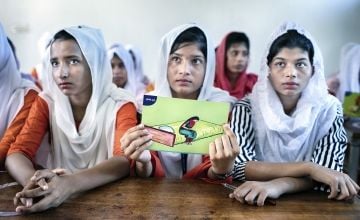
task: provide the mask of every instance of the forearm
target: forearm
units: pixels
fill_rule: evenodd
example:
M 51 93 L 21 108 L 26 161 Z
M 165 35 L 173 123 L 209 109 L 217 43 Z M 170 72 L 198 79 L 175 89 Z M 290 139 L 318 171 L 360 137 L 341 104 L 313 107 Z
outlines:
M 143 162 L 136 161 L 136 172 L 137 176 L 144 177 L 149 177 L 151 174 L 153 170 L 153 167 L 151 161 L 145 162 L 147 163 L 141 163 Z
M 73 188 L 73 194 L 89 190 L 108 183 L 119 179 L 128 175 L 129 175 L 129 161 L 125 157 L 121 157 L 115 156 L 93 167 L 77 173 L 71 175 L 71 179 Z
M 28 182 L 35 172 L 35 170 L 31 161 L 25 156 L 21 153 L 13 153 L 6 158 L 6 160 L 5 164 L 7 169 L 12 177 L 19 183 L 23 186 L 25 186 Z
M 286 177 L 283 177 L 272 180 L 271 182 L 273 182 L 275 186 L 277 186 L 283 192 L 280 194 L 293 193 L 309 190 L 313 187 L 313 183 L 311 179 L 312 178 L 304 177 L 300 178 Z
M 305 177 L 310 175 L 311 169 L 314 163 L 308 162 L 282 163 L 274 163 L 255 161 L 248 161 L 245 167 L 245 174 L 246 180 L 263 181 L 273 180 L 274 179 L 284 177 Z

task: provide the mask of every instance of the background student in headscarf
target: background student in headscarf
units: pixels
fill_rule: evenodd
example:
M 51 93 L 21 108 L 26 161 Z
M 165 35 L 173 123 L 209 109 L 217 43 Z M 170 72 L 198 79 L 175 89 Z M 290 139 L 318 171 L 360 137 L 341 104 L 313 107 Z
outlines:
M 232 115 L 231 126 L 236 135 L 240 145 L 240 153 L 235 162 L 234 173 L 234 179 L 247 180 L 241 185 L 229 196 L 237 198 L 240 202 L 262 206 L 267 197 L 277 198 L 283 194 L 306 190 L 316 186 L 317 182 L 329 186 L 331 191 L 328 198 L 340 200 L 353 198 L 360 189 L 358 185 L 346 174 L 342 173 L 347 139 L 343 124 L 342 108 L 340 102 L 334 97 L 328 93 L 324 75 L 324 67 L 321 53 L 316 43 L 308 32 L 298 25 L 291 22 L 284 22 L 271 36 L 266 48 L 261 64 L 259 79 L 250 96 L 238 102 L 233 109 Z
M 128 92 L 115 86 L 112 82 L 112 76 L 102 33 L 97 29 L 84 26 L 78 26 L 63 29 L 57 32 L 53 37 L 44 59 L 44 73 L 43 91 L 35 101 L 30 111 L 28 120 L 9 152 L 6 163 L 9 172 L 24 188 L 21 192 L 17 193 L 14 200 L 17 206 L 16 211 L 24 213 L 42 211 L 52 207 L 56 207 L 69 197 L 77 193 L 82 192 L 127 176 L 129 172 L 129 161 L 122 155 L 119 140 L 127 129 L 136 125 L 136 109 L 134 99 Z M 42 139 L 48 129 L 51 134 L 51 145 L 47 168 L 57 170 L 40 170 L 36 171 L 33 165 L 35 155 Z M 38 202 L 33 204 L 31 198 L 40 197 Z
M 239 99 L 243 98 L 247 94 L 251 93 L 253 87 L 257 80 L 257 75 L 253 73 L 247 73 L 246 71 L 249 63 L 250 51 L 250 43 L 248 38 L 245 33 L 239 32 L 231 32 L 225 36 L 217 48 L 216 53 L 216 70 L 215 81 L 214 85 L 217 87 L 227 91 L 233 96 Z
M 130 53 L 119 43 L 114 43 L 116 44 L 111 45 L 108 51 L 108 55 L 111 64 L 113 76 L 113 82 L 117 87 L 127 89 L 132 95 L 136 96 L 137 104 L 141 109 L 142 104 L 143 96 L 145 92 L 145 85 L 138 81 L 135 70 L 134 69 L 134 65 L 133 60 Z

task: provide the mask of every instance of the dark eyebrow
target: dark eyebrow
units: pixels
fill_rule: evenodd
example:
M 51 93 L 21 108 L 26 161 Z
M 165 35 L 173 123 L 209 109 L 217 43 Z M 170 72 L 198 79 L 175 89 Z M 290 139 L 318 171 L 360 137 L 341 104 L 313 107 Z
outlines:
M 68 55 L 70 56 L 66 56 L 65 59 L 81 59 L 81 57 L 76 55 Z M 54 58 L 50 58 L 50 61 L 54 61 L 59 59 L 56 57 L 52 57 Z
M 204 59 L 206 58 L 202 55 L 196 55 L 192 57 L 195 58 L 200 58 Z
M 70 56 L 66 56 L 65 59 L 72 59 L 76 58 L 77 59 L 81 59 L 81 57 L 76 55 L 68 55 Z
M 190 57 L 197 58 L 206 58 L 202 55 L 193 55 Z M 175 52 L 172 54 L 170 55 L 176 55 L 181 57 L 185 55 L 181 54 Z
M 301 58 L 296 61 L 305 61 L 309 60 L 305 58 Z
M 57 60 L 57 58 L 50 58 L 50 62 L 53 62 Z
M 274 60 L 279 60 L 284 61 L 287 59 L 280 57 L 276 57 L 272 60 L 276 61 Z M 297 62 L 302 61 L 306 61 L 309 59 L 305 58 L 300 58 L 295 61 Z
M 276 57 L 272 60 L 274 61 L 278 59 L 279 60 L 284 61 L 285 59 L 280 57 Z
M 183 55 L 175 52 L 169 55 L 183 56 Z

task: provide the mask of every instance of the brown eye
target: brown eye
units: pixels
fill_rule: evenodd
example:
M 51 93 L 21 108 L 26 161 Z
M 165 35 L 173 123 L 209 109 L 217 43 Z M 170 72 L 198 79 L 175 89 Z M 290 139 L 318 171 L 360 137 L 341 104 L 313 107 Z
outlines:
M 192 62 L 194 65 L 198 65 L 203 63 L 203 60 L 199 59 L 200 58 L 196 58 L 192 60 Z
M 298 63 L 297 62 L 296 67 L 303 68 L 307 66 L 307 64 L 303 62 L 299 62 L 301 63 Z
M 174 57 L 171 57 L 170 61 L 177 63 L 179 63 L 181 61 L 180 57 L 176 56 L 172 56 Z
M 71 59 L 69 63 L 72 64 L 78 64 L 79 62 L 79 60 L 75 59 Z
M 51 61 L 51 66 L 53 67 L 57 67 L 58 66 L 58 62 L 56 61 Z
M 273 64 L 276 65 L 274 66 L 281 68 L 285 67 L 285 63 L 283 62 L 277 62 Z

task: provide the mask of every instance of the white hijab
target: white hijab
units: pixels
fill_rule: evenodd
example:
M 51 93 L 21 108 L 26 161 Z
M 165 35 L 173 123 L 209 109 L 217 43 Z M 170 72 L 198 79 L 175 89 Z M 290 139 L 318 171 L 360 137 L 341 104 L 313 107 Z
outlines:
M 179 35 L 186 30 L 192 27 L 198 27 L 205 35 L 207 42 L 207 49 L 206 70 L 203 84 L 199 95 L 198 100 L 216 101 L 234 103 L 236 99 L 230 96 L 226 91 L 216 88 L 213 86 L 215 74 L 215 57 L 213 45 L 211 41 L 202 28 L 195 24 L 184 24 L 173 29 L 164 36 L 161 41 L 160 58 L 158 75 L 155 79 L 155 89 L 152 94 L 165 97 L 172 97 L 170 86 L 167 76 L 167 70 L 169 57 L 171 48 L 174 42 Z M 181 159 L 181 154 L 169 152 L 159 152 L 159 156 L 164 168 L 166 176 L 172 178 L 182 178 Z M 202 162 L 202 155 L 192 154 L 188 154 L 187 161 L 187 171 L 191 170 Z
M 255 126 L 257 142 L 256 151 L 259 161 L 279 162 L 310 161 L 315 145 L 322 137 L 328 133 L 335 119 L 337 108 L 340 104 L 338 100 L 332 96 L 328 94 L 326 82 L 325 82 L 323 61 L 321 53 L 316 43 L 308 32 L 298 25 L 291 22 L 285 22 L 272 34 L 262 59 L 259 80 L 255 86 L 253 92 L 250 96 L 253 114 L 253 121 Z M 268 78 L 270 70 L 267 64 L 267 57 L 271 44 L 281 35 L 287 32 L 290 29 L 295 29 L 299 33 L 305 36 L 312 42 L 314 49 L 314 56 L 313 60 L 314 72 L 306 88 L 304 89 L 295 109 L 291 116 L 286 115 L 279 98 L 272 86 Z
M 136 82 L 140 84 L 144 84 L 144 77 L 145 77 L 142 64 L 142 55 L 140 49 L 130 44 L 129 44 L 125 46 L 125 48 L 130 54 L 130 50 L 133 54 L 135 58 L 135 66 L 134 70 L 135 74 Z
M 359 83 L 360 77 L 360 44 L 353 43 L 349 43 L 342 47 L 340 62 L 340 75 L 339 73 L 340 86 L 339 91 L 337 95 L 340 100 L 344 102 L 344 96 L 347 91 L 360 93 L 360 81 Z
M 123 61 L 125 68 L 127 72 L 127 81 L 125 87 L 123 88 L 127 90 L 132 94 L 136 95 L 136 81 L 133 61 L 130 54 L 121 44 L 118 43 L 112 44 L 108 50 L 108 55 L 110 63 L 115 54 Z
M 44 90 L 40 95 L 45 99 L 49 107 L 51 134 L 52 140 L 48 165 L 51 168 L 60 167 L 75 171 L 92 167 L 104 160 L 113 156 L 114 138 L 116 116 L 117 112 L 122 105 L 130 101 L 134 102 L 134 98 L 129 93 L 122 89 L 116 87 L 112 82 L 112 75 L 110 65 L 108 61 L 104 40 L 101 31 L 97 29 L 84 26 L 77 26 L 63 29 L 75 38 L 90 68 L 92 80 L 92 95 L 87 106 L 85 115 L 77 131 L 69 98 L 62 93 L 56 84 L 52 75 L 52 71 L 50 63 L 50 53 L 51 45 L 47 49 L 44 64 L 45 75 Z
M 128 91 L 135 96 L 136 96 L 137 105 L 138 105 L 140 109 L 142 105 L 143 96 L 145 92 L 145 85 L 140 82 L 137 82 L 136 75 L 134 68 L 134 64 L 131 55 L 121 44 L 117 43 L 111 45 L 108 51 L 109 62 L 111 63 L 111 59 L 113 58 L 115 53 L 123 62 L 127 73 L 127 81 L 125 86 L 124 89 Z
M 7 36 L 0 22 L 0 92 L 1 96 L 0 115 L 0 138 L 2 138 L 6 130 L 10 124 L 22 107 L 24 103 L 24 98 L 30 89 L 37 91 L 38 90 L 34 83 L 21 77 L 21 74 L 17 68 L 16 60 L 13 53 L 7 40 Z

